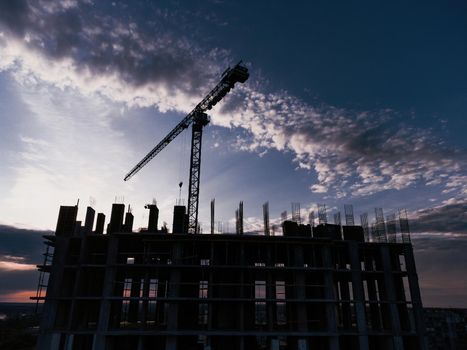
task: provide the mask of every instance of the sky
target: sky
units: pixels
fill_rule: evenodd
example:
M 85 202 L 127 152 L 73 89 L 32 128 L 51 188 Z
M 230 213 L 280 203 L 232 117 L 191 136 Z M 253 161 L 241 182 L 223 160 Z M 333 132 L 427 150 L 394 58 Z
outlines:
M 156 200 L 161 212 L 160 218 L 171 226 L 173 206 L 179 195 L 179 181 L 183 181 L 182 198 L 186 203 L 191 135 L 187 129 L 127 183 L 122 178 L 148 152 L 215 86 L 224 70 L 242 60 L 251 73 L 248 82 L 239 85 L 209 112 L 211 123 L 204 129 L 200 197 L 200 219 L 204 232 L 209 231 L 209 201 L 215 197 L 217 230 L 234 231 L 234 212 L 240 200 L 244 201 L 245 230 L 253 232 L 262 230 L 262 204 L 268 200 L 272 222 L 277 222 L 283 210 L 291 211 L 291 203 L 301 203 L 303 217 L 319 203 L 326 203 L 330 220 L 346 204 L 353 204 L 357 222 L 361 213 L 368 212 L 374 221 L 374 207 L 383 208 L 386 216 L 404 207 L 408 210 L 424 305 L 429 306 L 467 307 L 467 260 L 464 253 L 467 243 L 467 42 L 467 5 L 463 1 L 359 2 L 312 1 L 291 3 L 276 1 L 94 1 L 90 0 L 37 1 L 0 1 L 0 275 L 10 283 L 0 286 L 0 301 L 26 300 L 38 278 L 34 269 L 42 251 L 41 235 L 55 229 L 59 206 L 79 204 L 79 219 L 83 219 L 88 204 L 109 217 L 111 204 L 117 201 L 132 205 L 136 229 L 147 225 L 148 214 L 143 205 Z

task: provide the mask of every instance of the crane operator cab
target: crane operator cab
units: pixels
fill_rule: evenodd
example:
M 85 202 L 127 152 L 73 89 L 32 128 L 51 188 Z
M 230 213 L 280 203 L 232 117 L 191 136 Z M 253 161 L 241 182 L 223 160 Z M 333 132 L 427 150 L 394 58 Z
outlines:
M 237 82 L 243 83 L 248 79 L 249 75 L 248 69 L 244 66 L 242 65 L 242 61 L 239 62 L 239 63 L 232 68 L 228 68 L 223 74 L 222 76 L 223 80 L 227 81 L 228 82 L 232 85 L 236 83 Z

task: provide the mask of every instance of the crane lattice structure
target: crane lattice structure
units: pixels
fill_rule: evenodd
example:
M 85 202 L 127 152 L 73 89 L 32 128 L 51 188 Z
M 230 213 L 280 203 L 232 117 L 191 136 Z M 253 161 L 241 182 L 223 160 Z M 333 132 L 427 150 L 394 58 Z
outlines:
M 222 75 L 221 80 L 191 112 L 166 136 L 125 176 L 124 180 L 127 181 L 140 170 L 184 130 L 192 124 L 192 134 L 189 183 L 188 198 L 188 233 L 194 234 L 198 232 L 198 213 L 199 191 L 200 176 L 201 154 L 202 134 L 203 128 L 210 122 L 210 118 L 205 112 L 210 109 L 215 105 L 234 87 L 237 82 L 244 83 L 249 77 L 248 69 L 240 62 L 232 68 L 229 67 Z

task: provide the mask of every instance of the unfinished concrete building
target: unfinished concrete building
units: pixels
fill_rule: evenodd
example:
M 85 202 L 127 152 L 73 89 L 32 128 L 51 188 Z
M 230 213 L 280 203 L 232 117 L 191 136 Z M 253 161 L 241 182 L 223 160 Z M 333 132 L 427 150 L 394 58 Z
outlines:
M 185 207 L 176 206 L 174 212 L 173 233 L 158 229 L 158 210 L 155 204 L 146 206 L 150 211 L 148 229 L 135 233 L 132 227 L 133 217 L 122 204 L 114 204 L 107 233 L 103 234 L 105 216 L 99 213 L 96 230 L 92 230 L 93 210 L 88 209 L 84 227 L 76 223 L 77 207 L 61 207 L 55 235 L 45 236 L 47 248 L 46 259 L 40 268 L 42 281 L 36 299 L 45 300 L 37 350 L 78 349 L 82 350 L 157 349 L 171 350 L 200 349 L 224 350 L 235 349 L 289 349 L 312 350 L 363 349 L 380 350 L 425 349 L 421 301 L 411 241 L 380 237 L 394 231 L 376 232 L 374 241 L 369 242 L 367 222 L 360 226 L 353 225 L 353 217 L 345 221 L 351 225 L 340 225 L 323 222 L 315 227 L 295 221 L 283 221 L 283 235 L 269 235 L 269 228 L 260 234 L 248 234 L 237 228 L 242 234 L 187 234 Z M 43 274 L 49 274 L 45 296 L 39 291 L 46 284 Z

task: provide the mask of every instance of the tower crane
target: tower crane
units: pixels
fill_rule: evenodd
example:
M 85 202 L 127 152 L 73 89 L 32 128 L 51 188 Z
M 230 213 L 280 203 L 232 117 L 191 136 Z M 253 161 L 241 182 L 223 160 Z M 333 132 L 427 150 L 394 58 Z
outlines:
M 249 75 L 248 69 L 240 62 L 232 68 L 227 68 L 222 75 L 219 82 L 190 113 L 183 118 L 175 128 L 171 131 L 124 177 L 124 181 L 128 180 L 140 170 L 185 129 L 192 125 L 192 133 L 188 200 L 188 233 L 193 234 L 198 233 L 198 209 L 199 195 L 201 152 L 202 136 L 203 128 L 210 122 L 210 118 L 205 112 L 209 110 L 221 100 L 234 87 L 237 82 L 243 83 L 248 79 Z

